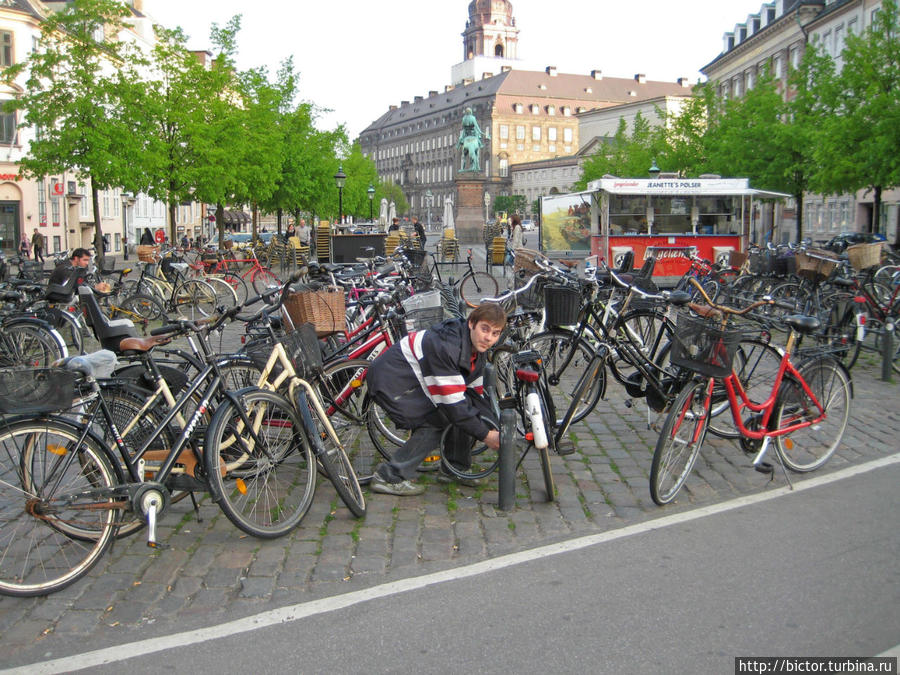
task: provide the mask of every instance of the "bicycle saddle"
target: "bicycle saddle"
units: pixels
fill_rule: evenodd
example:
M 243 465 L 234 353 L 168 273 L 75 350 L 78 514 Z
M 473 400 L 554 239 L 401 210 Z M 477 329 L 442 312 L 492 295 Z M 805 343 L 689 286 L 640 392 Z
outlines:
M 784 321 L 787 325 L 802 334 L 809 334 L 815 331 L 821 326 L 821 322 L 817 317 L 798 314 L 786 317 Z

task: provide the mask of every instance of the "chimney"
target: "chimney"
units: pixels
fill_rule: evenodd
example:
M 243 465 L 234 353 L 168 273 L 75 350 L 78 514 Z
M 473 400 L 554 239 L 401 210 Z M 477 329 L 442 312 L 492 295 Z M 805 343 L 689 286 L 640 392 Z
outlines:
M 504 65 L 502 66 L 501 67 L 501 73 L 510 72 L 512 69 L 512 67 L 508 65 Z
M 470 78 L 464 78 L 462 81 L 463 86 L 471 85 L 474 81 L 474 79 Z
M 454 85 L 445 85 L 445 93 L 448 92 L 452 91 L 454 89 Z
M 642 84 L 646 83 L 646 75 L 641 73 L 639 73 L 634 75 L 634 80 L 639 83 Z
M 601 80 L 603 79 L 602 70 L 596 69 L 595 69 L 590 72 L 592 78 L 596 80 Z
M 691 85 L 689 79 L 686 77 L 680 77 L 682 78 L 678 78 L 677 82 L 681 87 L 685 88 L 689 88 Z
M 389 105 L 389 111 L 394 111 L 398 109 L 398 106 L 393 104 Z
M 414 98 L 414 102 L 417 103 L 424 101 L 422 96 L 415 96 Z
M 428 98 L 433 97 L 438 95 L 438 91 L 434 90 L 430 90 L 428 96 L 430 97 Z
M 482 77 L 483 80 L 488 79 L 491 77 L 493 77 L 493 73 L 491 72 L 483 72 Z
M 407 106 L 411 103 L 407 100 L 405 101 L 401 101 L 401 106 Z
M 547 66 L 545 70 L 548 75 L 552 77 L 556 77 L 557 75 L 557 70 L 556 66 Z

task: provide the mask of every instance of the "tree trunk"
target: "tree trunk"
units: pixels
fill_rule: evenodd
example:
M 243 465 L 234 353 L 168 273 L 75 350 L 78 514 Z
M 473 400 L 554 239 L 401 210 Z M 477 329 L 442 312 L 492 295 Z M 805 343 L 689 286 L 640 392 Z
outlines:
M 175 202 L 170 202 L 168 206 L 169 218 L 169 237 L 170 243 L 176 241 L 177 208 L 178 204 Z
M 258 205 L 253 202 L 252 207 L 251 232 L 252 230 L 251 240 L 255 241 L 258 237 L 258 224 L 259 216 Z
M 102 226 L 100 212 L 99 195 L 99 191 L 94 180 L 93 176 L 90 177 L 93 212 L 95 227 L 93 245 L 95 253 L 98 258 L 104 255 L 102 232 Z M 64 196 L 63 201 L 63 208 L 68 208 Z
M 224 242 L 225 238 L 224 234 L 225 230 L 224 228 L 225 212 L 224 204 L 218 201 L 216 205 L 217 215 L 218 248 L 219 252 L 224 250 Z
M 280 237 L 282 233 L 282 228 L 283 208 L 279 207 L 277 210 L 277 232 Z
M 879 185 L 874 187 L 873 211 L 871 221 L 870 232 L 875 233 L 879 233 L 880 224 L 880 216 L 882 200 L 882 186 Z

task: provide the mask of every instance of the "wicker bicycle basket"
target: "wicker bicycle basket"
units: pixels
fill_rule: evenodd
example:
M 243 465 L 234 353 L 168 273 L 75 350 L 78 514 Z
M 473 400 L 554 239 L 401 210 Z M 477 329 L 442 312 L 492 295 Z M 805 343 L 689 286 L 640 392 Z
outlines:
M 880 264 L 883 246 L 881 242 L 875 242 L 866 244 L 859 244 L 848 247 L 846 251 L 851 265 L 856 271 L 861 271 Z
M 64 410 L 72 406 L 75 392 L 76 373 L 56 368 L 0 368 L 0 414 L 34 414 Z
M 137 245 L 137 253 L 139 261 L 153 263 L 158 262 L 159 258 L 160 247 L 151 245 Z
M 307 323 L 313 324 L 316 334 L 322 336 L 344 331 L 346 327 L 345 295 L 341 289 L 334 287 L 323 290 L 308 290 L 290 293 L 284 301 L 284 307 L 289 316 L 294 327 Z
M 514 271 L 524 270 L 531 273 L 541 272 L 541 268 L 535 263 L 535 259 L 542 256 L 540 252 L 535 250 L 523 248 L 515 249 L 514 258 Z
M 805 251 L 798 251 L 795 255 L 796 271 L 798 275 L 811 280 L 821 280 L 829 277 L 834 270 L 838 261 L 833 258 L 834 253 L 827 250 L 809 248 Z
M 741 269 L 748 260 L 750 254 L 736 250 L 731 250 L 729 253 L 729 266 L 734 269 Z
M 688 314 L 679 314 L 670 354 L 670 360 L 672 364 L 700 374 L 707 377 L 727 377 L 732 371 L 733 360 L 742 335 L 740 330 L 719 328 L 719 323 L 693 317 Z

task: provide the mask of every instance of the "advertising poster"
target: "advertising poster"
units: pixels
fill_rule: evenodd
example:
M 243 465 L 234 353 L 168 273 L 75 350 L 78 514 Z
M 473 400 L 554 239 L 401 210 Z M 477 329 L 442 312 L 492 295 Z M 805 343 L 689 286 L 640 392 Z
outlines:
M 542 198 L 540 239 L 542 251 L 590 251 L 591 231 L 590 213 L 591 193 L 585 193 L 546 196 Z

